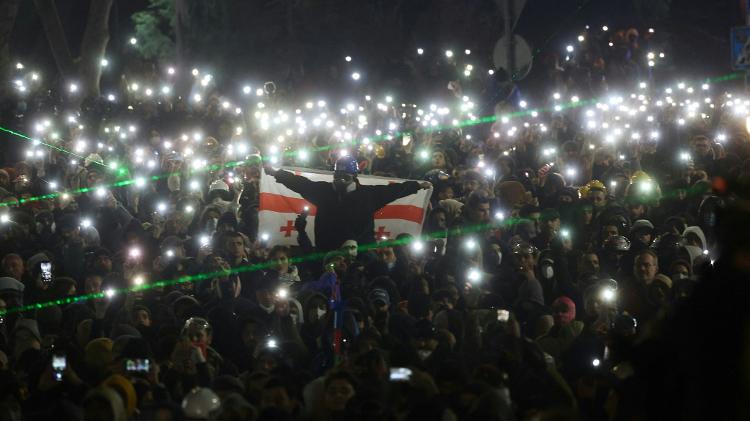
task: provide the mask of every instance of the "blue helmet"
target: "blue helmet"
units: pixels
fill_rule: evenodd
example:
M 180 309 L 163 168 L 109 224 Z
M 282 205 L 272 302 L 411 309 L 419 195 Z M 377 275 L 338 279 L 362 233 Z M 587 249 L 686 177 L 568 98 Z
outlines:
M 334 172 L 341 172 L 352 175 L 358 175 L 358 164 L 355 158 L 350 156 L 344 156 L 346 157 L 341 157 L 336 160 L 334 167 Z

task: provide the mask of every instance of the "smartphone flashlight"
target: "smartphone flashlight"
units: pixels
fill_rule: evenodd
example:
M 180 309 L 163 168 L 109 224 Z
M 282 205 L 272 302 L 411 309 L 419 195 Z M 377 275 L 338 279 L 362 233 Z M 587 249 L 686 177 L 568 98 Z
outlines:
M 397 381 L 395 382 L 404 381 L 409 381 L 412 375 L 412 370 L 406 367 L 393 367 L 390 369 L 390 373 L 389 377 L 390 381 Z
M 63 373 L 67 367 L 66 355 L 53 355 L 52 362 L 53 374 L 56 381 L 60 382 L 63 378 Z

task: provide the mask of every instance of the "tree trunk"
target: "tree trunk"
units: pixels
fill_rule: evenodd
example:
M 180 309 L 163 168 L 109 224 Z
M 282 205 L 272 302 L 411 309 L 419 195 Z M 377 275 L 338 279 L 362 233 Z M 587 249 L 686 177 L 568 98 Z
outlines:
M 34 4 L 40 16 L 44 30 L 57 66 L 60 73 L 63 78 L 69 78 L 74 75 L 75 67 L 74 63 L 57 10 L 54 0 L 34 0 Z
M 9 46 L 11 34 L 17 13 L 20 0 L 0 0 L 0 81 L 7 81 L 9 77 L 11 69 L 10 50 Z M 7 97 L 7 93 L 10 83 L 4 83 L 0 85 L 0 96 Z
M 189 6 L 186 0 L 174 0 L 174 10 L 175 16 L 173 29 L 175 36 L 175 56 L 176 66 L 181 70 L 185 70 L 188 57 L 188 49 L 185 31 L 190 22 L 189 11 Z M 185 71 L 180 71 L 176 76 L 174 90 L 179 96 L 189 91 L 192 80 Z
M 91 0 L 86 26 L 81 45 L 80 54 L 79 71 L 82 90 L 82 98 L 96 97 L 100 96 L 101 60 L 104 56 L 109 38 L 109 17 L 113 0 Z

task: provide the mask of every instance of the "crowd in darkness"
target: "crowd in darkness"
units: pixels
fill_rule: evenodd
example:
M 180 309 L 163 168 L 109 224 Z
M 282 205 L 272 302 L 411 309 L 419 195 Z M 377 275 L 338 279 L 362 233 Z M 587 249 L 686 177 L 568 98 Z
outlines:
M 268 152 L 275 141 L 256 120 L 225 105 L 221 96 L 149 99 L 129 81 L 117 102 L 104 97 L 84 101 L 75 113 L 63 106 L 64 96 L 41 91 L 4 102 L 2 126 L 47 138 L 57 129 L 55 148 L 40 147 L 15 161 L 6 155 L 0 184 L 0 419 L 117 420 L 239 419 L 512 420 L 740 419 L 750 415 L 742 403 L 749 384 L 741 367 L 747 354 L 747 293 L 750 172 L 750 138 L 732 100 L 711 85 L 711 112 L 685 121 L 691 102 L 710 103 L 686 88 L 674 88 L 674 103 L 655 87 L 640 87 L 649 65 L 638 66 L 639 37 L 635 30 L 608 35 L 603 43 L 553 64 L 544 90 L 552 107 L 532 113 L 494 82 L 477 89 L 453 80 L 443 95 L 460 106 L 474 90 L 498 115 L 492 123 L 429 129 L 410 104 L 362 102 L 370 131 L 398 120 L 399 131 L 371 144 L 345 145 L 326 128 L 288 136 L 282 149 L 310 154 Z M 269 242 L 258 216 L 261 177 L 294 184 L 282 165 L 328 170 L 353 162 L 345 174 L 353 186 L 337 197 L 364 191 L 356 177 L 367 174 L 407 179 L 399 196 L 432 187 L 421 238 L 393 232 L 388 239 L 369 234 L 348 238 L 334 224 L 311 240 L 304 233 L 309 218 L 304 212 L 295 219 L 296 245 L 288 247 Z M 581 106 L 554 108 L 552 97 L 615 95 L 636 94 L 608 102 L 610 108 Z M 609 141 L 601 123 L 631 112 L 619 141 Z M 274 99 L 275 85 L 267 84 L 260 94 L 272 112 L 287 105 Z M 337 210 L 357 221 L 371 218 L 367 205 Z M 610 41 L 616 51 L 602 54 Z M 649 112 L 637 112 L 645 100 Z

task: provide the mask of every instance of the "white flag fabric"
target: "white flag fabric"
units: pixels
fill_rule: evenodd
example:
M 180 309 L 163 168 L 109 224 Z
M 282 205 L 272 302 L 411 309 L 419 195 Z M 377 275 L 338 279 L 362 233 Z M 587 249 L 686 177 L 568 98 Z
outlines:
M 316 208 L 299 195 L 278 182 L 274 178 L 263 173 L 260 183 L 259 234 L 269 234 L 269 245 L 298 245 L 294 221 L 306 205 L 309 209 L 306 231 L 311 241 L 315 244 L 314 228 Z M 420 235 L 428 206 L 431 190 L 419 190 L 417 193 L 395 200 L 376 212 L 374 216 L 376 238 L 384 238 L 395 239 L 398 234 L 406 233 L 416 236 Z M 295 168 L 282 168 L 286 170 L 314 181 L 332 182 L 332 172 Z M 362 175 L 357 175 L 361 185 L 384 185 L 403 182 L 408 180 Z

